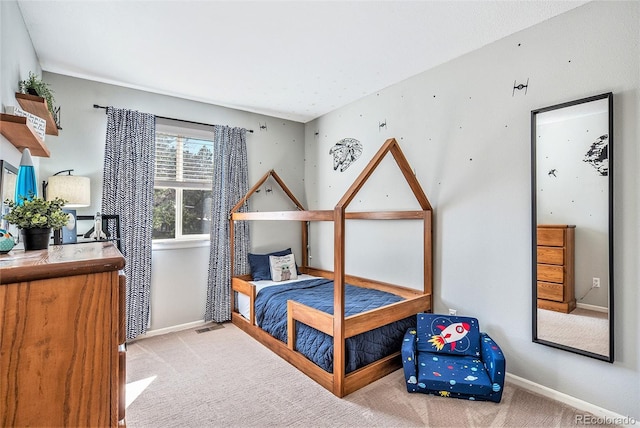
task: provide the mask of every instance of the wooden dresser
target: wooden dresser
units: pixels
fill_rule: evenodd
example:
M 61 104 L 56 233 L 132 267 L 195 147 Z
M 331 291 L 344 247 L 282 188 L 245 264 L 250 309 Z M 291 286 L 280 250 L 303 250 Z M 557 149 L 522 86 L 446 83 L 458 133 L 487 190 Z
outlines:
M 0 256 L 0 397 L 0 426 L 44 426 L 103 427 L 124 424 L 124 369 L 124 355 L 119 345 L 124 344 L 124 281 L 119 272 L 124 266 L 126 260 L 112 243 L 95 242 L 72 245 L 55 245 L 46 250 L 25 252 L 17 250 Z
M 575 225 L 537 225 L 537 304 L 538 308 L 568 313 L 575 309 L 576 303 L 574 287 L 575 277 L 574 271 L 575 249 Z

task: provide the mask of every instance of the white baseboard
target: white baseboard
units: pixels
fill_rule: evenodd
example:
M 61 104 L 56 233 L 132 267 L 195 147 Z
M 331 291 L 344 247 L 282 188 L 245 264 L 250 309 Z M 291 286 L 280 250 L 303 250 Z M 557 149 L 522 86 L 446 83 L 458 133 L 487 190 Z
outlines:
M 135 340 L 143 339 L 165 334 L 173 332 L 180 331 L 196 327 L 202 326 L 211 322 L 201 320 L 198 321 L 182 324 L 154 330 L 149 330 L 144 334 L 137 336 Z
M 597 423 L 602 425 L 615 424 L 619 426 L 636 426 L 638 421 L 631 417 L 624 416 L 574 397 L 533 382 L 512 374 L 506 372 L 506 377 L 508 381 L 522 388 L 562 403 L 575 408 L 579 410 L 589 412 L 601 420 L 591 422 L 591 424 Z M 583 423 L 584 426 L 590 423 Z
M 576 307 L 588 310 L 599 312 L 608 313 L 608 308 L 589 304 L 581 303 L 576 303 Z

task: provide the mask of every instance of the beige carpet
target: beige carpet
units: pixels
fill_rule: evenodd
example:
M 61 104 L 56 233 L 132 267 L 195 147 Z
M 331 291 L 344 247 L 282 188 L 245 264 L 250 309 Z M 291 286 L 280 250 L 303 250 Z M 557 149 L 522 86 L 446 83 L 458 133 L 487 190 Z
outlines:
M 594 311 L 582 308 L 577 308 L 568 314 L 542 309 L 537 309 L 538 325 L 538 338 L 552 342 L 598 354 L 608 356 L 609 352 L 609 328 L 608 313 Z
M 406 392 L 402 370 L 397 371 L 340 400 L 230 323 L 225 323 L 221 328 L 200 334 L 190 330 L 145 339 L 129 344 L 127 358 L 127 383 L 145 380 L 148 385 L 127 409 L 126 419 L 128 427 L 426 427 L 555 427 L 576 426 L 576 416 L 585 413 L 506 383 L 502 403 L 476 402 Z

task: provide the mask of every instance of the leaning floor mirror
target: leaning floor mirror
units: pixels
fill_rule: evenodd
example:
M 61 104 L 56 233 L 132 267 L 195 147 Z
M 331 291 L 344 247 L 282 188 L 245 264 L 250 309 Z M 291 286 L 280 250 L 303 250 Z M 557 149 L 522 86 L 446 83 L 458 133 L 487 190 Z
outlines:
M 614 362 L 613 318 L 613 177 L 612 173 L 613 123 L 613 93 L 599 95 L 531 111 L 532 193 L 533 341 L 542 344 L 609 362 Z
M 9 212 L 9 207 L 4 203 L 7 199 L 14 200 L 14 196 L 17 178 L 17 168 L 10 164 L 4 160 L 0 160 L 0 228 L 9 230 L 10 227 L 7 221 L 2 219 L 2 216 Z M 10 230 L 17 237 L 17 230 Z

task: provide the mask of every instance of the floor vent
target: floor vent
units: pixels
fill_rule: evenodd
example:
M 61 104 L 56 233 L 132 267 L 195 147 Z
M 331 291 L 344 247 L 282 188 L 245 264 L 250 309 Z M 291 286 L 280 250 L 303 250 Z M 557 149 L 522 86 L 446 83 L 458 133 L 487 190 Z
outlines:
M 203 328 L 197 329 L 194 331 L 199 334 L 223 328 L 225 327 L 222 324 L 218 323 L 214 324 Z

